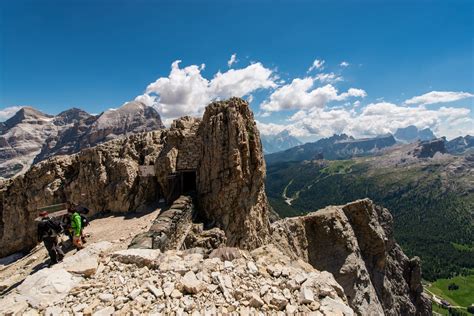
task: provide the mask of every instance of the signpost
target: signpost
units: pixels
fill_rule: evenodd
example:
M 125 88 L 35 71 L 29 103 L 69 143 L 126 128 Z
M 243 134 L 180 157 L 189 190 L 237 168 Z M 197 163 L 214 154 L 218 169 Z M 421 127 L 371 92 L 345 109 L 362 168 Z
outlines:
M 155 176 L 155 166 L 153 165 L 143 165 L 139 166 L 139 172 L 141 177 L 151 177 Z

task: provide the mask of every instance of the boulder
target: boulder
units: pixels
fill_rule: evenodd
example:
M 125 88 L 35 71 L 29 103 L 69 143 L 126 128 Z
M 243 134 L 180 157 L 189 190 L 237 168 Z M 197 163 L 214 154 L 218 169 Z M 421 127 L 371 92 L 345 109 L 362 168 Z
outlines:
M 23 297 L 30 305 L 36 308 L 43 308 L 61 301 L 73 287 L 80 283 L 83 278 L 76 277 L 64 269 L 58 268 L 54 269 L 45 268 L 27 277 L 23 283 L 18 288 L 19 295 Z
M 128 250 L 123 250 L 112 253 L 112 259 L 123 263 L 130 264 L 134 264 L 140 267 L 146 266 L 149 267 L 155 267 L 160 256 L 161 252 L 159 249 L 126 249 Z
M 202 282 L 197 279 L 195 274 L 191 271 L 190 271 L 185 274 L 181 280 L 181 283 L 185 292 L 191 294 L 196 294 L 201 290 L 202 286 Z

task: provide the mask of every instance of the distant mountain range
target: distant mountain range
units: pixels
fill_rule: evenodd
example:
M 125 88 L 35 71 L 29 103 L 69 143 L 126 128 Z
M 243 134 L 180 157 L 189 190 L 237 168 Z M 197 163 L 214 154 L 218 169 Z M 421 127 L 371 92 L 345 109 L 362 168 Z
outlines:
M 390 147 L 399 144 L 404 144 L 420 142 L 433 141 L 433 144 L 429 148 L 443 142 L 443 151 L 447 153 L 456 154 L 461 154 L 474 149 L 474 137 L 469 135 L 448 141 L 444 138 L 437 139 L 434 133 L 428 128 L 420 130 L 414 126 L 409 126 L 405 128 L 399 128 L 393 135 L 389 134 L 370 138 L 365 138 L 357 139 L 351 136 L 344 134 L 336 134 L 328 138 L 324 138 L 315 142 L 311 142 L 291 147 L 280 151 L 272 152 L 268 150 L 265 159 L 268 164 L 283 162 L 311 160 L 316 160 L 320 159 L 333 160 L 348 159 L 354 157 L 359 157 L 377 155 L 381 154 Z M 430 155 L 430 152 L 421 152 L 420 155 Z M 264 139 L 262 143 L 265 148 Z M 286 145 L 281 145 L 282 149 Z M 286 139 L 282 137 L 278 139 Z M 442 151 L 438 149 L 435 151 Z
M 282 151 L 302 144 L 302 142 L 296 138 L 290 135 L 288 131 L 285 130 L 275 135 L 261 135 L 261 140 L 264 154 L 268 154 Z
M 281 152 L 270 154 L 265 156 L 266 162 L 269 164 L 288 161 L 298 161 L 320 159 L 327 159 L 331 160 L 340 159 L 344 159 L 356 156 L 372 155 L 378 152 L 382 149 L 396 144 L 396 140 L 391 134 L 372 138 L 356 139 L 345 134 L 339 134 L 328 138 L 324 138 L 312 143 L 308 143 L 291 148 Z
M 394 135 L 395 139 L 400 142 L 411 143 L 419 140 L 424 141 L 435 139 L 436 137 L 432 131 L 428 128 L 420 130 L 415 126 L 414 125 L 410 125 L 410 126 L 403 128 L 398 128 Z
M 474 269 L 474 253 L 472 249 L 474 241 L 474 154 L 468 151 L 454 155 L 447 153 L 446 147 L 467 143 L 474 137 L 469 136 L 446 142 L 442 139 L 395 145 L 375 156 L 357 157 L 341 160 L 320 160 L 283 162 L 267 165 L 266 193 L 273 208 L 281 217 L 300 215 L 331 205 L 368 197 L 390 210 L 394 217 L 395 235 L 406 252 L 411 256 L 416 255 L 422 258 L 423 278 L 430 280 L 449 277 L 462 273 L 468 273 Z
M 23 107 L 12 117 L 4 122 L 0 123 L 0 177 L 8 178 L 23 173 L 33 164 L 55 155 L 72 154 L 85 148 L 92 147 L 102 142 L 129 134 L 159 129 L 164 127 L 159 114 L 156 110 L 140 102 L 134 101 L 125 104 L 119 108 L 106 111 L 97 116 L 91 115 L 84 111 L 76 108 L 69 109 L 54 116 L 43 113 L 31 107 Z

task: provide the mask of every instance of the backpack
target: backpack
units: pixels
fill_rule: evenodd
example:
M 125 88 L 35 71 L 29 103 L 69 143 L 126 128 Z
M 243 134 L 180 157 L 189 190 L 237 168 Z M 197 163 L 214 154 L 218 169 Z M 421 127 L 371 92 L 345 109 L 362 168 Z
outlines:
M 83 206 L 78 206 L 75 208 L 78 213 L 81 214 L 87 214 L 89 213 L 89 209 Z
M 80 214 L 81 220 L 81 227 L 83 228 L 88 226 L 89 225 L 89 221 L 88 221 L 87 217 L 83 216 L 85 215 Z

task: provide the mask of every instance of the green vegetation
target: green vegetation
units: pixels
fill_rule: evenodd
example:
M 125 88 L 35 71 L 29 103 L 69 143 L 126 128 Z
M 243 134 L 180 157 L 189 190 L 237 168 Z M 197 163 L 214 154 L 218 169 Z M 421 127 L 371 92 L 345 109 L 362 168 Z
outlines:
M 449 279 L 440 279 L 432 283 L 428 288 L 429 291 L 446 300 L 454 306 L 461 306 L 466 308 L 472 304 L 474 304 L 474 275 L 467 276 L 459 276 Z M 453 290 L 449 290 L 449 286 L 453 283 L 457 285 L 459 289 Z
M 267 169 L 267 194 L 273 209 L 283 217 L 293 216 L 317 210 L 329 205 L 340 205 L 354 200 L 368 197 L 376 203 L 389 209 L 394 217 L 395 237 L 408 256 L 418 256 L 422 259 L 423 277 L 428 280 L 435 280 L 439 278 L 449 278 L 457 275 L 473 273 L 474 265 L 473 247 L 474 243 L 474 191 L 467 189 L 466 183 L 472 179 L 448 175 L 444 165 L 436 162 L 398 166 L 385 166 L 381 157 L 373 161 L 363 158 L 349 160 L 301 162 L 289 162 L 269 165 Z M 293 198 L 290 206 L 284 201 L 283 194 L 285 187 L 287 197 Z

